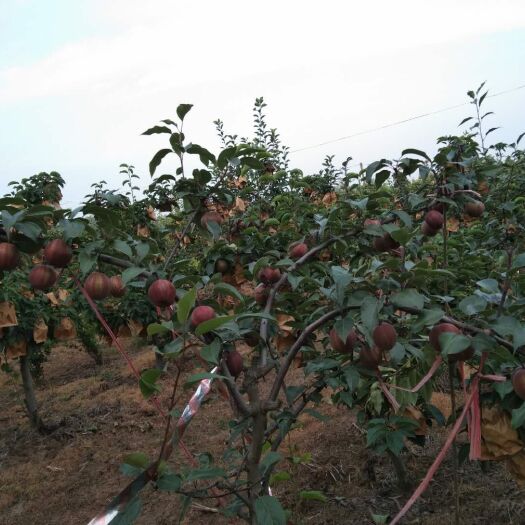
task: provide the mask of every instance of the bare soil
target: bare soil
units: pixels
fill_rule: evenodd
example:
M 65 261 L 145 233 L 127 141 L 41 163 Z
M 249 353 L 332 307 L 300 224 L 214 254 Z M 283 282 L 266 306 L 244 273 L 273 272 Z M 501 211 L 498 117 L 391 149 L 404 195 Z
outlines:
M 22 387 L 5 374 L 0 375 L 0 525 L 48 524 L 87 524 L 130 480 L 118 471 L 124 456 L 137 450 L 156 458 L 162 438 L 162 424 L 154 408 L 142 398 L 134 378 L 114 349 L 104 349 L 105 364 L 98 368 L 86 353 L 73 348 L 59 347 L 54 350 L 44 368 L 44 376 L 36 388 L 44 421 L 58 425 L 50 435 L 40 435 L 29 427 L 21 396 Z M 279 470 L 289 470 L 292 479 L 277 484 L 272 488 L 292 514 L 293 524 L 372 524 L 371 514 L 394 515 L 410 495 L 399 491 L 389 458 L 375 458 L 375 469 L 364 468 L 368 458 L 363 433 L 351 411 L 333 406 L 327 397 L 317 410 L 330 419 L 325 423 L 307 414 L 282 447 L 283 456 L 312 454 L 305 462 L 292 466 L 285 460 Z M 466 463 L 460 467 L 461 524 L 525 524 L 525 492 L 519 489 L 501 463 Z M 214 389 L 185 434 L 184 440 L 192 454 L 208 451 L 219 458 L 228 434 L 229 404 Z M 452 459 L 447 458 L 428 489 L 403 521 L 407 524 L 443 525 L 453 523 L 453 496 Z M 178 523 L 179 501 L 177 497 L 148 488 L 142 492 L 143 512 L 137 523 L 166 525 Z M 414 484 L 423 477 L 445 439 L 446 432 L 433 428 L 424 449 L 411 444 L 403 459 Z M 192 507 L 182 523 L 238 523 L 204 509 Z M 153 367 L 154 357 L 151 348 L 129 345 L 130 352 L 138 367 Z M 309 490 L 323 491 L 327 498 L 326 502 L 300 500 L 299 492 Z M 173 469 L 185 459 L 178 451 L 170 458 Z M 178 408 L 191 396 L 191 390 L 181 391 Z M 188 361 L 184 375 L 194 371 L 192 363 Z M 213 508 L 217 502 L 211 501 L 203 504 Z M 161 397 L 168 397 L 167 387 Z

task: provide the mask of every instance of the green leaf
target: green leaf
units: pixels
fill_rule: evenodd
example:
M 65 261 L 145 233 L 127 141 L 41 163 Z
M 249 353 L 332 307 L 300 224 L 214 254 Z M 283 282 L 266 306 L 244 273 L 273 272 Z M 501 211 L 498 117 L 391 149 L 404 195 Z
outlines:
M 182 484 L 182 480 L 180 476 L 176 474 L 170 473 L 172 474 L 167 474 L 163 475 L 158 479 L 157 484 L 158 489 L 165 491 L 171 492 L 175 492 L 179 490 Z
M 147 369 L 141 373 L 139 382 L 139 386 L 143 396 L 147 399 L 152 395 L 160 391 L 160 387 L 156 383 L 162 372 L 158 369 Z
M 79 264 L 80 270 L 83 275 L 87 274 L 96 263 L 96 257 L 91 255 L 84 251 L 80 251 L 78 259 L 79 259 Z
M 409 214 L 402 210 L 393 210 L 392 214 L 393 213 L 399 217 L 407 228 L 412 228 L 413 223 L 411 218 Z
M 186 382 L 186 386 L 190 386 L 194 384 L 199 382 L 204 379 L 209 379 L 213 380 L 217 379 L 221 380 L 222 379 L 226 379 L 226 377 L 221 375 L 208 372 L 200 372 L 202 373 L 197 373 L 192 375 L 188 378 Z
M 221 342 L 219 338 L 215 338 L 211 344 L 206 346 L 201 349 L 200 353 L 201 357 L 209 363 L 215 364 L 219 364 L 219 357 L 221 349 Z
M 274 322 L 276 323 L 277 321 L 274 316 L 268 313 L 262 312 L 247 312 L 237 316 L 236 320 L 239 321 L 250 318 L 265 319 L 269 321 Z
M 109 523 L 109 525 L 130 525 L 137 519 L 140 514 L 141 510 L 141 502 L 137 494 L 131 500 L 126 503 L 123 509 L 119 508 L 118 513 Z
M 196 144 L 191 144 L 186 147 L 186 152 L 190 154 L 195 154 L 199 155 L 199 157 L 202 163 L 207 166 L 210 162 L 215 163 L 216 161 L 215 156 L 210 152 L 206 149 Z
M 512 410 L 512 420 L 511 422 L 512 428 L 516 429 L 523 426 L 525 423 L 525 402 L 523 402 L 521 406 L 519 408 Z
M 368 296 L 363 299 L 361 306 L 361 320 L 365 327 L 370 331 L 377 326 L 378 322 L 378 317 L 380 306 L 378 299 L 372 296 Z
M 143 470 L 146 469 L 149 464 L 149 459 L 147 455 L 141 452 L 137 452 L 124 456 L 123 462 L 134 467 L 139 468 Z
M 165 126 L 153 126 L 141 134 L 144 135 L 150 135 L 155 134 L 166 133 L 171 134 L 171 129 Z
M 417 320 L 412 324 L 412 332 L 414 333 L 418 332 L 423 329 L 423 327 L 437 324 L 442 318 L 444 314 L 443 310 L 436 308 L 423 310 L 419 315 Z
M 424 151 L 412 148 L 409 148 L 402 151 L 402 156 L 414 155 L 422 157 L 431 162 L 430 158 Z
M 257 499 L 254 504 L 254 508 L 257 522 L 257 525 L 286 525 L 286 515 L 277 497 L 265 495 L 258 498 Z
M 158 323 L 152 323 L 148 325 L 147 330 L 147 336 L 151 336 L 168 332 L 169 330 L 167 327 L 162 324 Z
M 512 271 L 525 267 L 525 253 L 521 253 L 514 258 L 512 263 L 511 270 Z
M 177 108 L 176 112 L 181 121 L 183 121 L 186 115 L 191 109 L 193 106 L 193 104 L 180 104 Z
M 422 310 L 424 306 L 425 299 L 423 295 L 419 294 L 415 289 L 407 289 L 396 293 L 391 296 L 391 302 L 396 306 L 401 308 L 405 307 L 409 308 L 413 308 L 417 310 Z
M 132 258 L 132 251 L 130 246 L 125 242 L 122 240 L 118 239 L 114 241 L 113 245 L 115 249 L 116 250 L 124 254 L 130 259 Z
M 479 296 L 475 295 L 471 295 L 464 298 L 458 305 L 460 310 L 466 315 L 470 316 L 475 315 L 485 310 L 487 305 L 487 301 L 483 298 Z
M 140 275 L 144 272 L 144 268 L 135 267 L 131 267 L 123 271 L 121 277 L 124 284 L 125 285 Z
M 149 164 L 149 168 L 150 174 L 152 177 L 157 168 L 160 164 L 163 158 L 170 153 L 172 153 L 172 149 L 161 149 L 156 153 L 152 159 Z
M 478 281 L 476 283 L 480 288 L 483 291 L 487 293 L 499 293 L 499 285 L 497 279 L 488 278 Z
M 271 467 L 280 461 L 283 457 L 281 453 L 274 451 L 269 451 L 264 455 L 259 464 L 260 471 L 263 476 Z
M 190 471 L 186 477 L 186 481 L 191 481 L 207 479 L 213 479 L 219 477 L 226 477 L 226 473 L 223 468 L 215 467 L 207 467 L 209 468 L 195 469 Z
M 302 500 L 310 500 L 324 502 L 328 501 L 327 497 L 320 491 L 312 490 L 308 490 L 310 491 L 300 491 L 299 494 L 299 498 Z
M 18 232 L 23 234 L 30 239 L 36 242 L 39 236 L 42 231 L 42 228 L 36 224 L 32 222 L 19 222 L 16 228 Z
M 353 326 L 353 319 L 349 313 L 345 318 L 338 320 L 334 325 L 336 332 L 342 341 L 345 341 Z
M 281 482 L 290 480 L 291 476 L 288 472 L 284 471 L 280 471 L 273 474 L 270 478 L 269 482 L 270 486 L 273 486 Z
M 244 299 L 243 295 L 234 287 L 231 285 L 223 282 L 219 282 L 214 287 L 214 292 L 216 292 L 225 295 L 229 295 L 237 299 L 242 302 Z
M 232 320 L 235 316 L 231 315 L 229 316 L 223 316 L 214 318 L 199 324 L 195 330 L 195 334 L 199 336 L 207 333 L 211 331 L 215 330 L 224 324 Z
M 187 321 L 190 311 L 192 310 L 195 303 L 197 290 L 193 288 L 185 294 L 177 303 L 177 316 L 178 322 L 182 325 Z
M 439 341 L 443 356 L 447 356 L 451 355 L 456 354 L 465 350 L 471 346 L 472 340 L 468 337 L 461 334 L 448 333 L 444 332 L 439 337 Z

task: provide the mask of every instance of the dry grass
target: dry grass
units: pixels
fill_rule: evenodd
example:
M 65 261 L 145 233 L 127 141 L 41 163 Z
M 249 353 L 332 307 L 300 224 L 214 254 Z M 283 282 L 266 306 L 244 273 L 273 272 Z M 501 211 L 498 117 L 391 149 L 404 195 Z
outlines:
M 112 348 L 105 350 L 106 364 L 98 370 L 88 355 L 72 348 L 61 347 L 54 350 L 45 368 L 45 378 L 37 389 L 43 417 L 61 424 L 50 436 L 40 436 L 29 427 L 20 398 L 20 389 L 10 383 L 5 373 L 0 378 L 0 525 L 86 523 L 129 481 L 118 470 L 125 454 L 140 450 L 155 457 L 162 437 L 162 425 L 154 409 L 142 398 L 132 375 Z M 333 407 L 325 397 L 319 411 L 331 419 L 326 424 L 306 414 L 282 447 L 283 456 L 311 453 L 311 458 L 295 466 L 284 460 L 279 469 L 290 471 L 292 479 L 274 486 L 275 492 L 293 513 L 293 522 L 299 524 L 371 524 L 370 513 L 393 515 L 408 496 L 399 492 L 389 461 L 385 458 L 375 458 L 375 480 L 364 467 L 368 458 L 364 445 L 364 436 L 350 411 Z M 464 464 L 461 469 L 462 524 L 524 524 L 525 498 L 500 464 L 489 464 L 487 473 L 482 473 L 479 464 Z M 185 442 L 193 453 L 209 451 L 219 459 L 226 441 L 229 404 L 214 390 L 185 434 Z M 438 525 L 451 523 L 452 480 L 451 461 L 446 461 L 422 499 L 414 507 L 404 523 Z M 178 501 L 176 497 L 147 488 L 142 495 L 144 511 L 137 523 L 165 525 L 177 522 Z M 422 449 L 412 445 L 404 459 L 413 480 L 419 479 L 431 463 L 445 437 L 444 431 L 433 429 L 430 445 Z M 234 523 L 203 508 L 192 508 L 184 523 Z M 151 349 L 129 346 L 138 368 L 153 366 L 154 358 Z M 320 490 L 328 497 L 328 502 L 301 501 L 298 495 L 300 490 Z M 448 395 L 440 393 L 435 401 L 445 413 L 449 410 Z M 171 461 L 175 469 L 182 458 L 177 452 Z M 186 390 L 181 398 L 180 406 L 191 394 Z M 193 365 L 187 361 L 184 372 L 189 374 Z M 297 368 L 292 374 L 299 376 L 303 371 Z M 203 504 L 214 508 L 214 501 Z

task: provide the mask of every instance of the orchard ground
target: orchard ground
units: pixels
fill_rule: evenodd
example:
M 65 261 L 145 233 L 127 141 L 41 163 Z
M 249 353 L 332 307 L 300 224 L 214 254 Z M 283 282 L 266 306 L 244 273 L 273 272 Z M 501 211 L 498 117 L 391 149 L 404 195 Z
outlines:
M 131 480 L 118 471 L 125 455 L 141 450 L 155 458 L 162 438 L 162 425 L 154 409 L 142 396 L 131 373 L 114 349 L 104 348 L 105 366 L 97 368 L 86 353 L 68 345 L 55 348 L 44 366 L 44 375 L 36 390 L 44 420 L 60 424 L 50 435 L 44 436 L 31 429 L 23 404 L 22 389 L 14 387 L 12 375 L 0 375 L 0 525 L 87 523 Z M 278 483 L 272 488 L 285 507 L 293 510 L 293 524 L 372 524 L 370 513 L 394 515 L 410 495 L 400 493 L 389 459 L 378 457 L 375 467 L 375 480 L 371 479 L 371 471 L 363 468 L 367 460 L 364 432 L 356 423 L 355 414 L 344 407 L 335 408 L 327 394 L 317 410 L 330 420 L 323 422 L 307 414 L 301 416 L 300 425 L 282 445 L 281 451 L 286 457 L 312 454 L 292 467 L 290 480 Z M 525 491 L 519 489 L 502 464 L 493 462 L 483 464 L 466 462 L 460 467 L 461 524 L 521 524 L 525 510 Z M 184 440 L 192 454 L 209 451 L 219 460 L 228 438 L 227 421 L 231 408 L 215 387 L 187 430 Z M 453 498 L 452 459 L 449 455 L 426 492 L 403 521 L 407 524 L 444 525 L 452 521 L 450 502 Z M 179 498 L 149 487 L 141 494 L 144 510 L 136 523 L 163 525 L 177 523 Z M 435 428 L 430 430 L 429 445 L 422 449 L 410 443 L 404 457 L 412 480 L 420 480 L 434 459 L 446 436 L 446 430 Z M 210 510 L 217 502 L 195 500 L 183 523 L 242 523 L 238 520 L 229 520 Z M 126 346 L 139 367 L 148 368 L 154 365 L 153 351 L 139 339 L 126 339 Z M 319 490 L 327 497 L 327 502 L 299 500 L 300 491 Z M 446 413 L 450 411 L 448 395 L 436 393 L 433 402 Z M 174 468 L 187 465 L 179 450 L 169 461 Z M 179 410 L 191 395 L 192 390 L 181 390 L 177 404 Z M 182 378 L 195 372 L 193 360 L 188 357 Z M 302 376 L 302 369 L 295 368 L 289 381 Z M 291 463 L 283 461 L 277 471 L 288 470 Z

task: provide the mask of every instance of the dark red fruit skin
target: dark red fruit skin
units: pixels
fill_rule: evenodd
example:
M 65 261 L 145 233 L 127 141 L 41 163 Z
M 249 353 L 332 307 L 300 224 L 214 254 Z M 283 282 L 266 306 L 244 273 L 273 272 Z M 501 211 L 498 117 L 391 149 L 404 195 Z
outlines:
M 398 248 L 400 245 L 398 242 L 393 239 L 389 233 L 385 233 L 383 236 L 383 240 L 386 250 L 390 250 Z
M 123 282 L 121 277 L 117 275 L 110 277 L 110 292 L 113 297 L 121 297 L 125 294 L 126 290 L 126 289 Z
M 434 326 L 431 330 L 429 334 L 429 341 L 431 345 L 435 350 L 436 352 L 441 353 L 441 348 L 439 338 L 441 334 L 447 332 L 457 334 L 461 332 L 456 326 L 449 323 L 442 323 Z
M 475 351 L 473 347 L 468 347 L 468 348 L 458 353 L 452 354 L 448 356 L 448 361 L 453 363 L 462 361 L 466 361 L 470 359 L 474 356 Z
M 308 247 L 306 243 L 298 243 L 289 247 L 289 255 L 291 259 L 298 259 L 304 256 L 308 251 Z
M 215 263 L 215 271 L 219 273 L 224 274 L 228 272 L 230 267 L 230 265 L 228 261 L 224 259 L 217 259 Z
M 364 347 L 360 352 L 359 357 L 359 363 L 364 367 L 372 370 L 376 370 L 382 361 L 382 351 L 377 347 L 373 347 L 372 349 Z
M 194 309 L 190 317 L 190 321 L 192 326 L 196 327 L 200 324 L 207 321 L 212 319 L 216 317 L 215 311 L 212 307 L 203 305 L 205 306 L 199 306 Z
M 357 335 L 355 331 L 351 330 L 348 334 L 345 343 L 339 336 L 335 328 L 332 328 L 329 334 L 330 344 L 334 350 L 340 353 L 351 353 L 354 347 L 357 342 Z
M 256 302 L 260 305 L 265 305 L 269 296 L 270 290 L 265 284 L 261 283 L 255 288 L 254 293 L 254 297 Z
M 424 221 L 434 230 L 439 230 L 443 226 L 444 222 L 444 217 L 439 211 L 435 210 L 430 210 L 425 216 Z
M 387 250 L 387 248 L 383 237 L 376 237 L 373 242 L 373 245 L 376 251 L 381 252 L 383 252 Z
M 396 343 L 397 339 L 397 333 L 394 327 L 390 323 L 384 322 L 376 327 L 373 332 L 373 339 L 375 344 L 379 349 L 383 351 L 387 351 L 393 348 Z
M 474 217 L 479 217 L 484 214 L 485 209 L 485 205 L 480 201 L 476 201 L 474 202 L 467 202 L 465 205 L 465 211 L 469 216 Z
M 434 210 L 442 214 L 446 208 L 446 207 L 445 203 L 441 202 L 436 202 L 435 204 L 431 206 L 431 210 Z
M 277 282 L 281 277 L 281 273 L 279 269 L 270 267 L 265 267 L 260 271 L 259 275 L 259 279 L 265 284 L 273 284 Z
M 223 218 L 218 212 L 214 211 L 210 211 L 203 214 L 200 221 L 201 225 L 204 229 L 207 229 L 207 226 L 208 222 L 214 222 L 218 224 L 222 224 L 224 219 Z
M 433 229 L 428 223 L 424 221 L 421 226 L 421 230 L 424 235 L 427 236 L 434 236 L 439 233 L 440 229 Z
M 84 287 L 89 296 L 94 300 L 100 300 L 104 299 L 110 295 L 111 289 L 111 283 L 109 277 L 103 273 L 99 272 L 92 272 L 86 279 L 84 283 Z
M 259 334 L 255 332 L 251 332 L 244 335 L 244 340 L 247 345 L 253 348 L 254 347 L 258 345 L 260 340 Z
M 237 350 L 233 350 L 228 352 L 226 358 L 226 364 L 232 376 L 236 378 L 239 376 L 243 369 L 243 360 L 241 354 Z
M 176 300 L 176 290 L 173 284 L 169 281 L 165 279 L 158 279 L 151 284 L 147 292 L 150 302 L 157 307 L 164 308 L 172 305 Z
M 6 242 L 2 242 L 0 245 L 0 271 L 5 270 L 11 270 L 15 269 L 18 265 L 20 260 L 20 256 L 18 251 L 15 245 L 11 243 Z
M 512 383 L 514 391 L 519 398 L 525 401 L 525 368 L 518 368 L 513 372 L 512 377 Z
M 64 268 L 68 265 L 72 258 L 72 250 L 70 246 L 65 242 L 61 239 L 56 239 L 48 243 L 44 249 L 44 258 L 47 263 L 58 268 Z
M 41 290 L 45 290 L 50 288 L 56 283 L 58 276 L 57 272 L 50 265 L 37 265 L 33 267 L 29 274 L 28 278 L 31 285 L 34 289 Z

